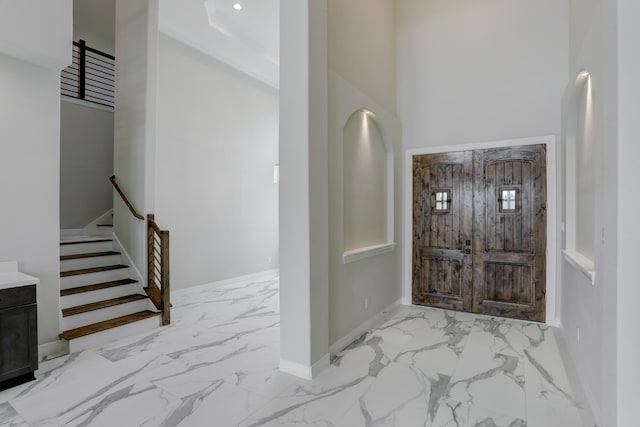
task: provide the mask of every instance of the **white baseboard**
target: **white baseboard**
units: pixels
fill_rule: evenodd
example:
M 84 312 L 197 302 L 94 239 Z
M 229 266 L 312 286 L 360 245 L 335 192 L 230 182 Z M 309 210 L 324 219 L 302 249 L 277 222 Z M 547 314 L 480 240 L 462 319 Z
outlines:
M 115 233 L 114 231 L 112 234 L 113 240 L 114 250 L 121 252 L 121 255 L 125 264 L 127 264 L 130 268 L 130 273 L 135 276 L 130 278 L 137 280 L 144 288 L 146 285 L 146 280 L 137 267 L 133 262 L 130 256 Z
M 44 361 L 49 360 L 67 354 L 61 340 L 55 341 L 39 345 L 38 348 L 38 361 Z
M 98 225 L 104 223 L 105 221 L 112 222 L 113 207 L 106 212 L 101 215 L 97 218 L 85 226 L 82 230 L 86 235 L 103 235 L 105 231 L 101 231 Z
M 357 339 L 367 332 L 373 329 L 381 323 L 385 317 L 386 314 L 398 310 L 402 305 L 402 299 L 399 299 L 387 307 L 382 311 L 376 314 L 367 320 L 347 334 L 338 340 L 329 347 L 329 353 L 334 354 L 338 353 L 347 347 Z
M 311 366 L 298 363 L 283 359 L 280 360 L 279 369 L 282 372 L 307 380 L 311 380 L 329 366 L 330 362 L 330 356 L 328 352 L 319 360 Z

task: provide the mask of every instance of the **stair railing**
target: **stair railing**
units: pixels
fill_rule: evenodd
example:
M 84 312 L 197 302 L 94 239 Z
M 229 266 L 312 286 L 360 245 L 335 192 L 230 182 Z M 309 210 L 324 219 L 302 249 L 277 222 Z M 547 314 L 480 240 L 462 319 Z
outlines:
M 61 95 L 93 103 L 113 111 L 115 90 L 115 57 L 111 55 L 88 46 L 84 40 L 73 41 L 72 64 L 61 72 Z
M 136 218 L 143 221 L 145 219 L 144 216 L 137 212 L 137 211 L 133 206 L 129 200 L 119 186 L 114 175 L 112 175 L 109 179 L 113 186 L 116 190 L 128 208 L 135 218 Z
M 149 214 L 147 224 L 147 239 L 148 245 L 147 249 L 148 263 L 147 286 L 145 290 L 154 304 L 162 313 L 162 325 L 166 325 L 170 324 L 170 286 L 169 255 L 169 231 L 160 229 L 156 222 L 153 214 Z
M 157 309 L 161 311 L 162 315 L 162 326 L 170 324 L 170 284 L 169 231 L 161 229 L 155 221 L 155 214 L 148 214 L 147 219 L 147 284 L 145 291 Z M 109 178 L 109 179 L 116 190 L 135 218 L 141 220 L 145 219 L 133 206 L 119 186 L 114 175 Z

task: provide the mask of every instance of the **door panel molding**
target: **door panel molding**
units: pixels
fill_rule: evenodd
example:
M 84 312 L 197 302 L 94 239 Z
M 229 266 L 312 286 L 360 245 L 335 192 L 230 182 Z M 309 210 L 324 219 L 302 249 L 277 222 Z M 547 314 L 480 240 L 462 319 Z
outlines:
M 403 304 L 411 305 L 412 295 L 413 257 L 412 253 L 413 243 L 413 157 L 419 155 L 445 153 L 461 151 L 480 150 L 542 144 L 546 146 L 546 157 L 547 208 L 546 235 L 547 246 L 546 267 L 546 323 L 555 326 L 559 325 L 556 307 L 557 297 L 556 293 L 557 273 L 557 252 L 558 245 L 557 234 L 557 177 L 556 168 L 557 160 L 555 135 L 544 136 L 456 145 L 427 147 L 405 150 L 404 165 L 403 214 L 403 232 L 404 236 L 403 251 Z M 492 303 L 487 302 L 485 312 L 490 312 L 493 307 Z M 502 258 L 497 257 L 496 261 Z
M 546 321 L 546 273 L 541 275 L 546 266 L 546 219 L 547 215 L 546 184 L 546 145 L 537 144 L 528 146 L 496 148 L 474 151 L 474 245 L 473 256 L 474 296 L 473 311 L 482 313 L 542 322 Z M 514 184 L 521 184 L 523 202 L 521 208 L 500 213 L 499 189 Z

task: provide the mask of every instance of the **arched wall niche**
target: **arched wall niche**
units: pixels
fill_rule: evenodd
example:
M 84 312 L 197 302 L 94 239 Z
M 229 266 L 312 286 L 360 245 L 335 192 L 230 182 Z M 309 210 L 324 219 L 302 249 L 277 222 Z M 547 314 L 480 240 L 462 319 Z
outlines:
M 594 126 L 594 103 L 591 76 L 587 70 L 582 70 L 577 76 L 571 92 L 566 130 L 565 204 L 565 245 L 564 254 L 565 258 L 571 265 L 590 279 L 593 285 L 595 282 L 595 264 L 594 260 L 595 244 L 595 208 L 596 172 Z
M 393 148 L 385 139 L 375 113 L 363 108 L 352 113 L 346 121 L 343 128 L 343 165 L 343 227 L 344 243 L 343 262 L 347 263 L 390 250 L 395 247 L 394 239 Z

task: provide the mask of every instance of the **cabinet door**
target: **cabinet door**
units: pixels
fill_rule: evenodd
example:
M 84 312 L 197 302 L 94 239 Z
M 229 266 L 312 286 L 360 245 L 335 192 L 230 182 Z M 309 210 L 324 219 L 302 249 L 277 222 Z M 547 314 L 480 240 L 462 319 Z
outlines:
M 30 304 L 17 307 L 4 309 L 0 310 L 0 381 L 2 381 L 32 372 L 37 369 L 37 319 L 36 304 Z

